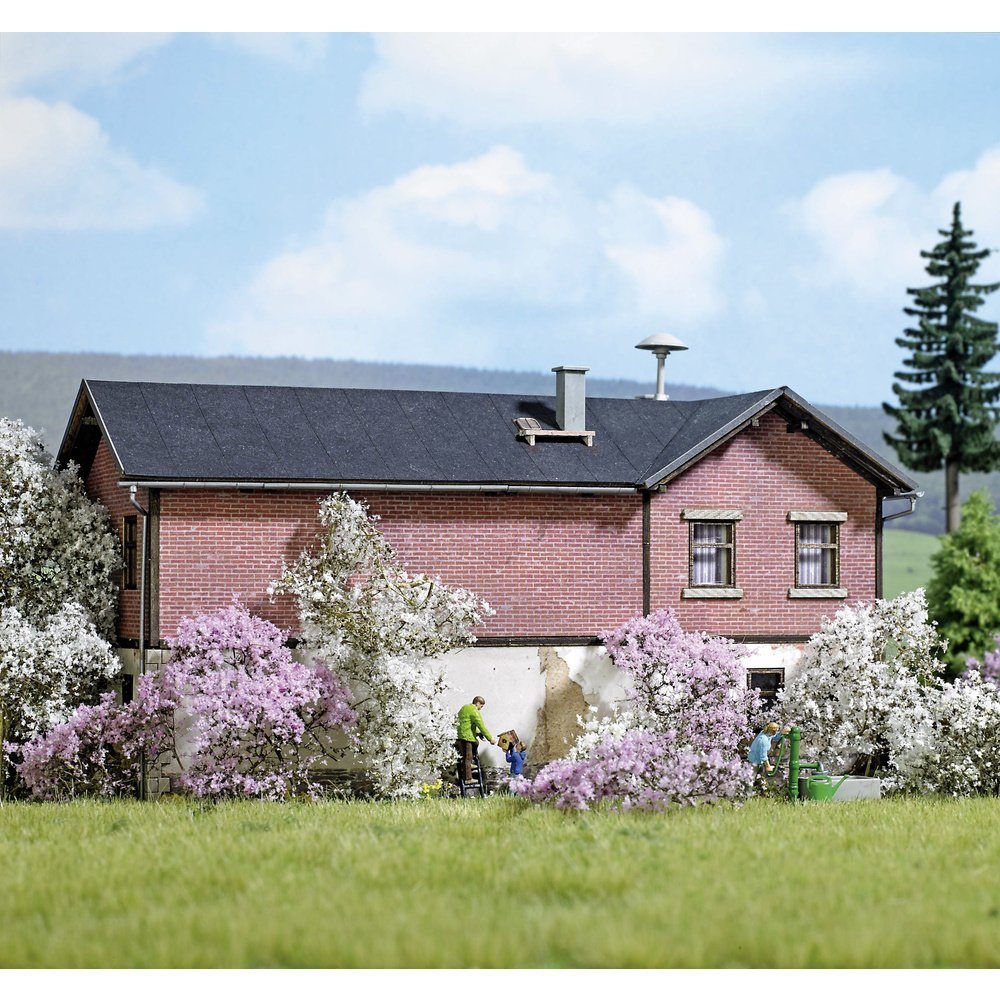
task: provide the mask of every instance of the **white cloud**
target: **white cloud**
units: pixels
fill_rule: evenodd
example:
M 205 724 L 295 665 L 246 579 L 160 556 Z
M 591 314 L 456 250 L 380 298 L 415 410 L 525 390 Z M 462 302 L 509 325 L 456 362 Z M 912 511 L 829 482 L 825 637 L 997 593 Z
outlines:
M 0 230 L 137 230 L 155 226 L 187 223 L 200 211 L 202 199 L 197 191 L 174 180 L 155 168 L 140 165 L 125 151 L 115 147 L 96 119 L 65 102 L 46 102 L 31 94 L 40 89 L 62 92 L 115 83 L 154 50 L 169 41 L 171 35 L 78 33 L 74 34 L 5 34 L 0 37 Z
M 153 169 L 139 166 L 130 156 L 114 148 L 96 120 L 65 103 L 47 104 L 34 98 L 0 98 L 0 229 L 139 229 L 162 224 L 187 223 L 200 209 L 200 195 Z
M 73 88 L 81 88 L 113 82 L 127 67 L 170 40 L 170 34 L 106 33 L 2 33 L 0 37 L 0 93 L 22 92 L 39 85 L 56 84 Z
M 820 181 L 801 199 L 787 206 L 796 225 L 811 239 L 816 256 L 798 268 L 797 275 L 808 283 L 823 287 L 844 286 L 867 297 L 899 297 L 901 288 L 926 280 L 920 249 L 929 249 L 940 239 L 936 231 L 950 224 L 952 205 L 961 200 L 965 226 L 973 229 L 979 246 L 994 247 L 1000 242 L 1000 147 L 987 150 L 971 168 L 949 173 L 930 191 L 887 168 L 834 175 Z M 996 257 L 988 262 L 981 274 L 992 275 L 1000 271 Z
M 711 216 L 691 202 L 678 197 L 650 198 L 631 188 L 622 187 L 615 192 L 603 211 L 608 221 L 606 254 L 633 283 L 638 309 L 646 315 L 667 315 L 682 323 L 696 322 L 719 313 L 723 304 L 717 283 L 726 242 L 715 232 Z
M 702 322 L 720 309 L 718 281 L 725 246 L 705 211 L 678 197 L 655 199 L 624 187 L 604 199 L 589 199 L 551 175 L 531 169 L 518 152 L 503 146 L 464 162 L 421 167 L 384 186 L 333 204 L 318 235 L 264 263 L 234 304 L 231 315 L 210 330 L 210 349 L 269 354 L 330 355 L 417 361 L 436 358 L 470 364 L 505 364 L 520 368 L 546 363 L 560 346 L 578 357 L 617 330 L 637 339 L 655 323 L 682 329 Z
M 625 126 L 670 119 L 698 120 L 712 114 L 737 120 L 747 109 L 802 98 L 817 86 L 854 80 L 868 71 L 867 61 L 851 53 L 830 54 L 777 36 L 609 33 L 594 35 L 512 34 L 413 34 L 376 36 L 376 60 L 362 82 L 361 105 L 371 111 L 397 110 L 474 125 L 508 125 L 553 122 L 600 122 Z
M 248 32 L 219 34 L 214 37 L 224 44 L 229 44 L 250 54 L 287 65 L 296 69 L 306 70 L 315 67 L 325 57 L 328 47 L 328 38 L 325 34 L 307 33 Z

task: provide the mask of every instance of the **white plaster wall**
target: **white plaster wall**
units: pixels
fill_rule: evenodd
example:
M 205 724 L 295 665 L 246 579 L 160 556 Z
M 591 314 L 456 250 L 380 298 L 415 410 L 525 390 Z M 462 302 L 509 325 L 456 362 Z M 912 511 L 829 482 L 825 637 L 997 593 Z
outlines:
M 449 710 L 454 713 L 479 694 L 486 700 L 483 717 L 492 736 L 513 728 L 529 745 L 534 738 L 538 710 L 544 704 L 545 684 L 537 647 L 472 647 L 447 654 L 442 657 L 446 676 L 451 686 L 446 696 Z M 498 748 L 480 744 L 480 756 L 485 766 L 506 767 L 503 754 Z
M 797 672 L 804 644 L 744 644 L 748 652 L 744 659 L 747 669 L 776 668 L 784 668 L 786 681 Z
M 570 678 L 580 686 L 588 705 L 596 707 L 598 716 L 609 716 L 625 697 L 626 693 L 620 674 L 613 664 L 604 646 L 571 646 L 567 647 L 556 647 L 556 653 L 568 663 Z
M 442 661 L 450 687 L 446 695 L 448 710 L 453 713 L 479 695 L 485 698 L 484 719 L 493 736 L 513 728 L 530 746 L 534 739 L 540 711 L 546 701 L 546 681 L 541 647 L 495 647 L 473 646 L 443 656 Z M 598 716 L 610 715 L 626 694 L 621 679 L 602 645 L 552 647 L 552 652 L 567 664 L 569 679 L 579 685 L 587 705 L 596 707 Z M 789 644 L 748 644 L 747 667 L 784 667 L 787 677 L 794 673 L 801 655 L 801 646 Z M 492 767 L 506 767 L 502 751 L 485 743 L 480 745 L 483 764 Z M 120 649 L 119 654 L 127 671 L 137 672 L 136 650 Z M 150 649 L 147 659 L 149 671 L 155 671 L 169 654 Z

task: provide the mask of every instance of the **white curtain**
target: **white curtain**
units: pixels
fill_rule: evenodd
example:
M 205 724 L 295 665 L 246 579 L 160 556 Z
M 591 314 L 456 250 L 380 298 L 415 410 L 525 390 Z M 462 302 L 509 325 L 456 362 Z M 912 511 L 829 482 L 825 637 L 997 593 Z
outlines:
M 695 523 L 693 527 L 693 552 L 692 585 L 712 585 L 727 586 L 730 582 L 730 574 L 729 570 L 731 549 L 705 543 L 729 543 L 731 525 L 719 523 Z
M 835 549 L 812 547 L 833 542 L 833 526 L 828 524 L 814 524 L 804 523 L 799 525 L 799 585 L 804 586 L 815 586 L 830 585 L 834 583 Z

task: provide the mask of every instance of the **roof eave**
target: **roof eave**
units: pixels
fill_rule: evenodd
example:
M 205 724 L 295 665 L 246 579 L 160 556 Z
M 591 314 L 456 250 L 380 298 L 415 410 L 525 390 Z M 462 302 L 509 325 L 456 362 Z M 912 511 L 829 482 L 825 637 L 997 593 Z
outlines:
M 646 477 L 640 484 L 644 489 L 652 489 L 661 484 L 665 479 L 669 478 L 741 430 L 755 417 L 774 406 L 776 401 L 782 394 L 783 389 L 775 389 L 770 391 L 760 400 L 699 443 L 650 476 Z
M 916 489 L 917 483 L 907 475 L 887 461 L 786 385 L 771 391 L 759 401 L 694 447 L 643 481 L 641 485 L 646 489 L 654 489 L 742 430 L 756 417 L 786 401 L 820 427 L 840 440 L 849 454 L 840 458 L 845 461 L 853 459 L 849 464 L 863 467 L 871 477 L 892 489 L 894 494 L 909 492 Z
M 73 409 L 57 453 L 56 463 L 57 467 L 64 467 L 69 460 L 80 433 L 81 424 L 83 419 L 84 403 L 88 404 L 95 418 L 102 437 L 106 442 L 121 475 L 125 475 L 124 467 L 113 441 L 109 433 L 100 410 L 87 379 L 82 379 L 74 403 Z
M 916 489 L 918 484 L 912 477 L 895 466 L 857 438 L 822 411 L 818 409 L 793 390 L 786 386 L 783 390 L 784 398 L 806 414 L 809 419 L 816 422 L 821 428 L 830 432 L 847 445 L 882 482 L 891 487 L 894 493 L 910 492 Z

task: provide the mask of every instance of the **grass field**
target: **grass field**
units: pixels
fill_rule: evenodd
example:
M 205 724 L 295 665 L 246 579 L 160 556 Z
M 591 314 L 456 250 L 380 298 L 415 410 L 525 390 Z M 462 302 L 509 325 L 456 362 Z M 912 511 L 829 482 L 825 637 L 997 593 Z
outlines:
M 938 536 L 913 531 L 899 530 L 886 530 L 883 537 L 884 551 L 884 593 L 886 598 L 893 598 L 902 593 L 926 586 L 931 576 L 930 557 L 940 548 Z
M 896 800 L 825 805 L 759 800 L 740 808 L 701 808 L 660 815 L 566 815 L 499 797 L 480 802 L 270 804 L 232 803 L 206 809 L 185 800 L 54 805 L 9 804 L 0 810 L 0 869 L 3 879 L 0 964 L 4 966 L 724 966 L 995 966 L 1000 964 L 1000 800 Z

